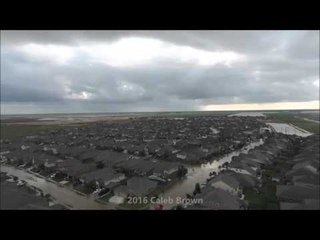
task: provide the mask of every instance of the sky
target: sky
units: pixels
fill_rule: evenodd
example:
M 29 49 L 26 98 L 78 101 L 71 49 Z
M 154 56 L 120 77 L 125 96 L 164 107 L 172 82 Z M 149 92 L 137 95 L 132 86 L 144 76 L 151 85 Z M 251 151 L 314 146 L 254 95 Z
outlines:
M 1 31 L 1 114 L 68 113 L 101 112 L 189 111 L 238 110 L 307 109 L 319 109 L 319 31 Z

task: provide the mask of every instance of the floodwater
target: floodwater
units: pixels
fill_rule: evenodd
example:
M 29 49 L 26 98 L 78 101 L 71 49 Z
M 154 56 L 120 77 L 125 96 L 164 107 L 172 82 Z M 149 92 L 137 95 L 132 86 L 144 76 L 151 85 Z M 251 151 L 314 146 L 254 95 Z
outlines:
M 18 169 L 14 167 L 5 165 L 1 165 L 1 171 L 17 177 L 21 180 L 27 181 L 27 184 L 43 191 L 43 194 L 49 194 L 59 203 L 63 205 L 69 209 L 114 209 L 116 205 L 110 204 L 112 203 L 104 204 L 95 201 L 92 197 L 81 195 L 70 189 L 69 188 L 60 186 L 54 183 L 48 181 L 33 174 L 29 173 L 24 170 Z
M 295 135 L 303 137 L 307 137 L 313 134 L 309 132 L 296 126 L 290 124 L 280 123 L 265 123 L 270 126 L 272 127 L 275 132 L 281 133 L 289 135 Z
M 41 190 L 45 194 L 49 194 L 59 203 L 70 209 L 115 209 L 116 205 L 111 203 L 103 204 L 95 201 L 92 197 L 79 194 L 69 188 L 61 186 L 23 170 L 7 165 L 1 165 L 1 171 L 17 177 L 21 180 L 26 181 L 29 185 Z M 187 193 L 192 194 L 196 183 L 205 184 L 207 179 L 211 171 L 219 172 L 219 166 L 226 162 L 231 162 L 233 156 L 237 156 L 241 153 L 246 153 L 251 149 L 263 144 L 262 139 L 249 145 L 239 150 L 233 152 L 211 162 L 197 166 L 187 166 L 188 172 L 185 178 L 171 186 L 162 196 L 162 198 L 169 198 L 173 199 L 173 202 L 164 204 L 164 209 L 169 209 L 176 205 L 176 198 L 184 199 Z
M 235 116 L 242 117 L 240 116 L 249 117 L 266 117 L 263 113 L 259 112 L 239 112 L 241 113 L 232 114 L 227 116 L 233 117 L 231 116 Z
M 187 194 L 192 194 L 194 190 L 197 183 L 202 184 L 206 184 L 206 181 L 209 177 L 210 172 L 214 171 L 217 173 L 220 171 L 218 166 L 222 166 L 225 162 L 231 162 L 233 156 L 237 156 L 241 153 L 247 153 L 249 150 L 261 145 L 264 143 L 262 139 L 260 141 L 254 142 L 243 148 L 226 155 L 219 159 L 214 160 L 211 162 L 204 164 L 199 165 L 201 166 L 188 166 L 188 172 L 185 178 L 171 186 L 165 193 L 160 196 L 164 199 L 171 199 L 174 201 L 168 202 L 163 203 L 164 209 L 170 209 L 177 204 L 176 203 L 181 199 L 185 198 Z

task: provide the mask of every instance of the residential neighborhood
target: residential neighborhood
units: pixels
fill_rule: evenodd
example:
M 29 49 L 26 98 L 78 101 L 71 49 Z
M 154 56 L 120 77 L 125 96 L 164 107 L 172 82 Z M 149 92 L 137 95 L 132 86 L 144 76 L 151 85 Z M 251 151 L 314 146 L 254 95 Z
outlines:
M 139 117 L 117 122 L 98 122 L 80 126 L 66 127 L 29 136 L 15 140 L 1 139 L 1 151 L 0 155 L 2 164 L 23 170 L 52 182 L 61 187 L 67 188 L 84 196 L 89 196 L 94 200 L 113 209 L 152 209 L 151 198 L 161 196 L 178 183 L 184 181 L 188 181 L 188 172 L 196 166 L 212 162 L 214 160 L 237 151 L 246 150 L 250 144 L 260 142 L 258 146 L 232 157 L 231 161 L 221 164 L 217 170 L 210 173 L 205 184 L 192 193 L 188 192 L 183 193 L 190 199 L 202 199 L 203 204 L 190 204 L 182 207 L 186 209 L 300 209 L 319 208 L 319 140 L 318 135 L 303 137 L 278 133 L 267 125 L 263 116 L 195 116 L 184 118 L 152 117 Z M 146 198 L 147 203 L 137 207 L 127 204 L 130 197 Z

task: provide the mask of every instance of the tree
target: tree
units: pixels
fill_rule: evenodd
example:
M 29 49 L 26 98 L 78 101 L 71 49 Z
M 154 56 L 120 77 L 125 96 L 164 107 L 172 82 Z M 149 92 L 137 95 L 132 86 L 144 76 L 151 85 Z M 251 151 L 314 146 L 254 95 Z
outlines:
M 229 164 L 229 162 L 225 162 L 222 166 L 225 168 L 228 168 Z
M 178 204 L 180 205 L 177 205 L 175 209 L 178 210 L 183 210 L 184 209 L 182 205 Z
M 28 168 L 32 166 L 32 162 L 27 162 L 25 167 Z
M 19 159 L 18 161 L 18 165 L 17 163 L 18 167 L 19 165 L 23 165 L 24 163 L 25 162 L 21 159 Z
M 195 195 L 201 193 L 201 191 L 200 184 L 198 183 L 196 183 L 194 192 L 192 193 Z
M 44 170 L 45 169 L 45 165 L 43 163 L 39 164 L 39 168 L 38 166 L 39 170 Z
M 188 170 L 184 167 L 183 166 L 179 166 L 178 171 L 177 175 L 178 173 L 178 177 L 182 177 L 186 175 Z
M 96 167 L 100 169 L 104 168 L 104 163 L 102 161 L 99 161 L 96 163 Z
M 86 184 L 87 190 L 89 190 L 89 192 L 92 192 L 96 190 L 97 188 L 96 182 L 95 181 L 91 181 L 87 183 Z
M 74 185 L 72 186 L 75 187 L 81 184 L 81 181 L 78 179 L 77 179 L 71 183 Z
M 110 190 L 109 188 L 105 188 L 101 190 L 98 194 L 98 196 L 101 196 L 111 191 Z
M 143 150 L 139 150 L 141 151 L 138 151 L 138 156 L 144 157 L 145 156 L 146 156 L 145 152 Z

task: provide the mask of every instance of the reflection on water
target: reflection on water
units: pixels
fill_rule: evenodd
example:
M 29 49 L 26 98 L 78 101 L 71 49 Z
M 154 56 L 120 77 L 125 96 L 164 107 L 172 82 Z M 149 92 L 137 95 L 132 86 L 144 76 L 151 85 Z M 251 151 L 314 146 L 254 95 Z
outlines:
M 214 171 L 217 173 L 219 172 L 219 166 L 220 166 L 227 162 L 231 162 L 233 156 L 237 156 L 241 153 L 247 153 L 251 149 L 263 144 L 262 138 L 260 141 L 251 143 L 251 144 L 241 149 L 228 154 L 223 157 L 219 159 L 215 159 L 211 162 L 203 164 L 199 166 L 188 166 L 188 172 L 185 178 L 171 186 L 162 196 L 164 198 L 171 198 L 175 201 L 178 197 L 185 198 L 187 193 L 190 194 L 194 191 L 196 183 L 205 184 L 207 179 L 209 178 L 209 174 Z M 172 208 L 175 204 L 171 204 L 164 204 L 164 209 L 168 209 Z

